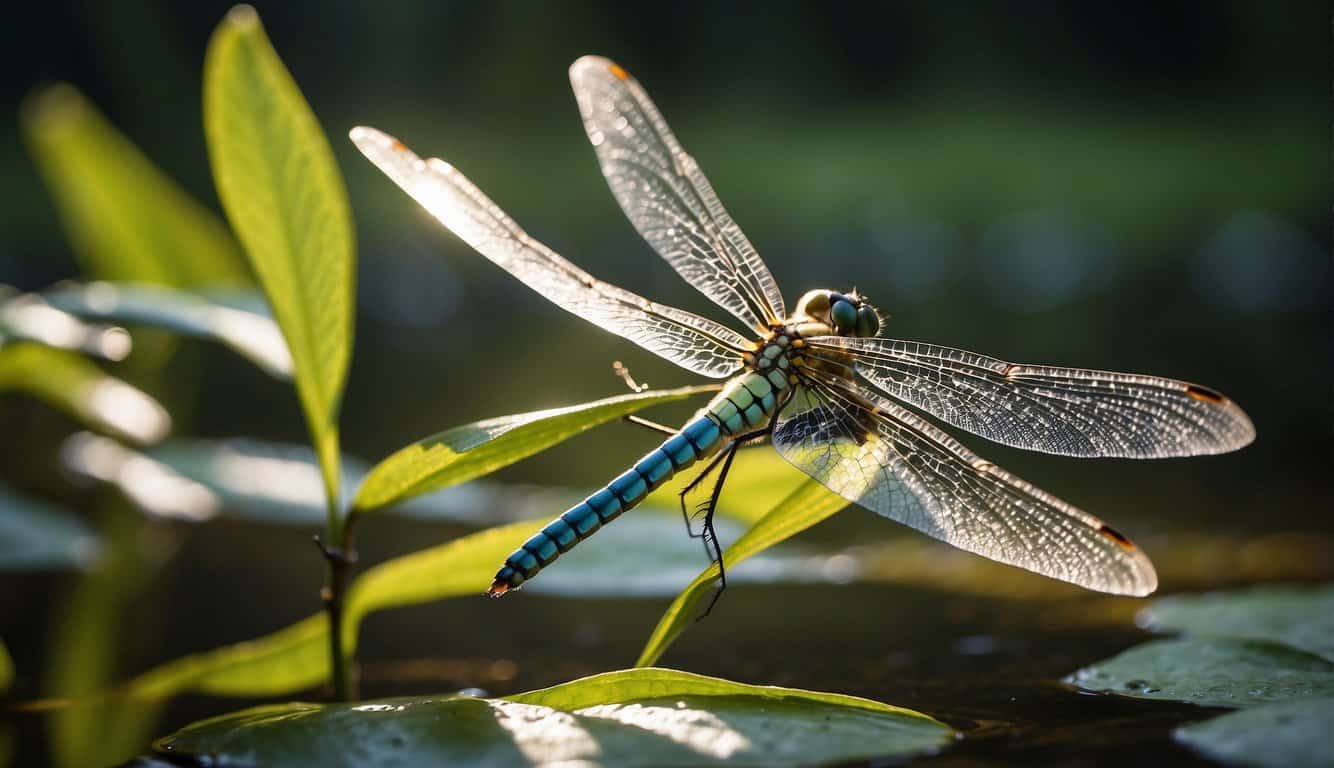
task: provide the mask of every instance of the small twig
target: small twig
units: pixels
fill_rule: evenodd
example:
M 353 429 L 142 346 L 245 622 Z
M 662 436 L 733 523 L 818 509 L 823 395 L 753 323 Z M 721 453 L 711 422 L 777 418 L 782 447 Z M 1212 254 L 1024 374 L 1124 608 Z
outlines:
M 349 665 L 344 655 L 345 644 L 342 625 L 344 601 L 350 568 L 356 561 L 356 554 L 350 547 L 343 549 L 326 546 L 319 535 L 315 534 L 312 540 L 328 565 L 327 583 L 320 592 L 329 621 L 330 659 L 335 699 L 339 701 L 351 701 L 357 697 L 355 681 L 349 673 Z

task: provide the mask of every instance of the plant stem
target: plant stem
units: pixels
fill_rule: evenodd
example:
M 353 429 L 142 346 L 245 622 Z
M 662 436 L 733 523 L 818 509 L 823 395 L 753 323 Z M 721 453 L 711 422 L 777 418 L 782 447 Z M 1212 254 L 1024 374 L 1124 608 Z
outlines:
M 357 697 L 355 681 L 350 674 L 350 660 L 345 653 L 345 640 L 343 630 L 343 609 L 350 567 L 355 561 L 355 556 L 350 550 L 325 546 L 316 535 L 315 541 L 326 561 L 327 567 L 326 585 L 321 593 L 329 623 L 329 637 L 330 667 L 335 701 L 351 701 Z

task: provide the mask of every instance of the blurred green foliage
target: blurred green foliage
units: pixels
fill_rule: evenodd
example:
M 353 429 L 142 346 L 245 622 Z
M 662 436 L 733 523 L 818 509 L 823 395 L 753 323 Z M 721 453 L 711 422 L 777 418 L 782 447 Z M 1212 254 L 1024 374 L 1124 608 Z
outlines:
M 129 140 L 119 133 L 75 87 L 64 83 L 34 92 L 21 111 L 24 136 L 61 214 L 66 232 L 88 276 L 105 280 L 130 280 L 183 288 L 245 286 L 251 281 L 236 242 L 215 215 L 198 203 L 147 159 Z

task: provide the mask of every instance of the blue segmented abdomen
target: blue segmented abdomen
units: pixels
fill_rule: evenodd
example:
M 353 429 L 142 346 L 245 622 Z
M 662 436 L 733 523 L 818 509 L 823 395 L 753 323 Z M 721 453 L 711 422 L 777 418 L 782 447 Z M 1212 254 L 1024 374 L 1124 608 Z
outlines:
M 569 509 L 531 537 L 508 557 L 487 593 L 496 598 L 519 586 L 602 526 L 635 506 L 678 472 L 716 453 L 726 443 L 741 435 L 764 428 L 783 401 L 790 384 L 789 374 L 776 368 L 764 372 L 754 371 L 735 377 L 684 427 L 603 488 Z
M 669 438 L 602 489 L 572 507 L 531 537 L 504 562 L 487 594 L 498 597 L 521 584 L 602 526 L 638 504 L 652 491 L 662 485 L 676 473 L 717 452 L 726 435 L 712 416 L 701 414 L 684 427 L 679 433 Z

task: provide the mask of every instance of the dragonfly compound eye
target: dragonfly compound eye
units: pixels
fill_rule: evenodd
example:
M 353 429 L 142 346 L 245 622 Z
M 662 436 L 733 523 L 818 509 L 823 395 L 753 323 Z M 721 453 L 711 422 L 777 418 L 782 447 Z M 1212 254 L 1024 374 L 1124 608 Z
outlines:
M 830 310 L 830 316 L 838 331 L 844 334 L 851 332 L 856 328 L 858 320 L 858 311 L 851 302 L 844 299 L 834 301 Z
M 856 310 L 856 336 L 867 338 L 876 336 L 880 328 L 880 321 L 876 311 L 866 304 Z

